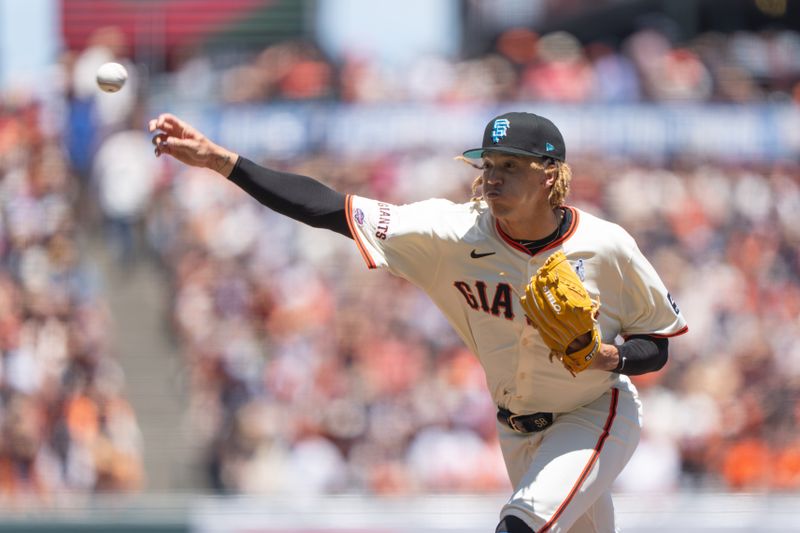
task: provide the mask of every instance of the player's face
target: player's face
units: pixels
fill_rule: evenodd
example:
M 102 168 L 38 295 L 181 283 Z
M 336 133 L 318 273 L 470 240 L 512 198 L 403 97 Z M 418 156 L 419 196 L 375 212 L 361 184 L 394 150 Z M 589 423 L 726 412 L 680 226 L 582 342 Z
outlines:
M 536 212 L 543 203 L 547 201 L 548 192 L 545 188 L 545 176 L 543 171 L 532 167 L 533 158 L 489 151 L 483 155 L 483 183 L 482 187 L 483 197 L 489 206 L 494 216 L 498 218 L 522 218 Z

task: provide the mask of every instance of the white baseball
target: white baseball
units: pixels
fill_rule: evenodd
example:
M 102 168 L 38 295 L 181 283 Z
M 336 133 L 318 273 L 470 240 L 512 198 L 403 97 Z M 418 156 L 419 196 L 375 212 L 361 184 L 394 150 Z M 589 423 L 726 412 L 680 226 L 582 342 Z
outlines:
M 124 85 L 128 78 L 128 73 L 124 66 L 115 62 L 109 62 L 100 66 L 97 71 L 96 80 L 99 88 L 106 92 L 112 93 L 120 90 Z

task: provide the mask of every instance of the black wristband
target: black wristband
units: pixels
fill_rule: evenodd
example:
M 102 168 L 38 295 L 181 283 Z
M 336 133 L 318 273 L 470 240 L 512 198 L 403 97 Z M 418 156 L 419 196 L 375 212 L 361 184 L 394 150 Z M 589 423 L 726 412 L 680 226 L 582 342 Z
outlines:
M 639 375 L 659 370 L 666 364 L 668 357 L 668 339 L 649 335 L 633 335 L 618 347 L 619 357 L 618 365 L 612 372 L 628 375 Z

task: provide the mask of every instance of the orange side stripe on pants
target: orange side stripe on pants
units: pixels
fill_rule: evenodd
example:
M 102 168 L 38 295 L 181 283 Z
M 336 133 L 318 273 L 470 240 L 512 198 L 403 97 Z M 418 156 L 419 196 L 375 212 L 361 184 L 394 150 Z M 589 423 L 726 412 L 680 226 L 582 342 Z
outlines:
M 562 503 L 550 519 L 537 533 L 544 533 L 549 531 L 552 526 L 563 513 L 567 506 L 573 498 L 595 464 L 603 447 L 605 442 L 609 436 L 610 430 L 616 415 L 619 391 L 615 387 L 612 392 L 609 414 L 600 437 L 590 458 L 566 499 Z

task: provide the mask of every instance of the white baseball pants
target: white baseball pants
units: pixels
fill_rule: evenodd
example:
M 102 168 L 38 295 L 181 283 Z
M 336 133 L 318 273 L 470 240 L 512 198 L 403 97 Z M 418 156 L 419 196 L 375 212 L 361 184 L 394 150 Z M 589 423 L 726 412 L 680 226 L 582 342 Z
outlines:
M 557 414 L 552 426 L 539 433 L 519 434 L 498 421 L 500 444 L 514 492 L 507 504 L 503 507 L 500 517 L 512 515 L 521 519 L 538 533 L 610 533 L 616 531 L 611 493 L 612 485 L 632 455 L 639 441 L 642 419 L 641 407 L 635 387 L 625 380 L 593 402 L 568 413 Z

